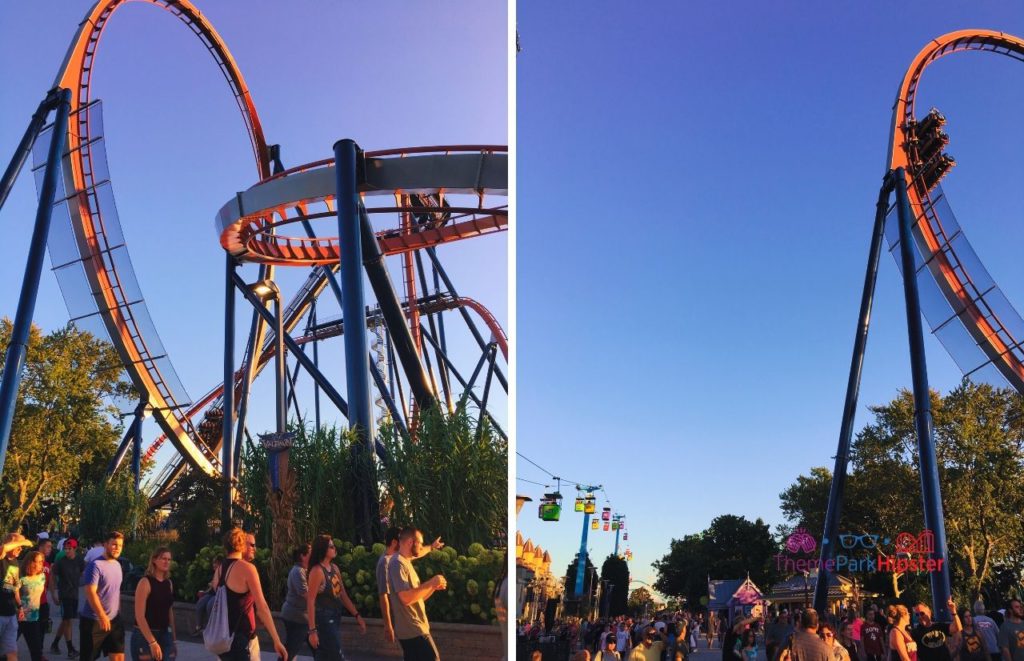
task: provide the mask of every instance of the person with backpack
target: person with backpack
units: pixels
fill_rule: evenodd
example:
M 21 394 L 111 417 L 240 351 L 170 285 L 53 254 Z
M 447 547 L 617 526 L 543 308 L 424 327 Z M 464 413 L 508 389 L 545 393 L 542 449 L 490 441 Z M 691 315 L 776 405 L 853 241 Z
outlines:
M 309 624 L 309 643 L 314 652 L 314 659 L 319 660 L 341 661 L 344 657 L 341 648 L 340 621 L 343 605 L 356 620 L 362 634 L 366 634 L 366 624 L 358 610 L 349 597 L 345 589 L 340 569 L 333 562 L 337 552 L 331 535 L 321 534 L 314 539 L 309 560 L 307 596 L 307 620 Z
M 237 527 L 225 533 L 224 540 L 225 556 L 210 618 L 203 633 L 204 643 L 208 650 L 217 654 L 222 661 L 248 661 L 259 658 L 259 646 L 256 634 L 256 619 L 257 615 L 272 639 L 275 652 L 283 659 L 288 660 L 288 652 L 280 640 L 272 615 L 264 597 L 258 572 L 252 561 L 255 557 L 256 544 L 254 536 Z

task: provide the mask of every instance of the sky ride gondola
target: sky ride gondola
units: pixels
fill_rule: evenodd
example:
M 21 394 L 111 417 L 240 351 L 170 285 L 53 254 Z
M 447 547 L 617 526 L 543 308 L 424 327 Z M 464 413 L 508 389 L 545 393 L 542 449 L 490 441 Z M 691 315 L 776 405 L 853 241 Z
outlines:
M 538 513 L 539 518 L 546 522 L 557 522 L 560 518 L 562 497 L 561 493 L 557 492 L 545 494 L 540 503 Z

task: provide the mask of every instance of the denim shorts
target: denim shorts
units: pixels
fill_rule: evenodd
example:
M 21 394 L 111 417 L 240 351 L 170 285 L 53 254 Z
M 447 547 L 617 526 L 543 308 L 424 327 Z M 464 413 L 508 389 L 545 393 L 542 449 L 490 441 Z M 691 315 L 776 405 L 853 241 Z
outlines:
M 0 655 L 13 653 L 17 653 L 17 640 L 19 629 L 19 624 L 17 615 L 0 616 Z
M 132 661 L 140 661 L 143 659 L 152 659 L 152 652 L 151 647 L 146 641 L 140 630 L 136 628 L 132 634 L 130 642 L 130 650 Z M 166 629 L 161 631 L 153 630 L 154 639 L 160 646 L 163 654 L 163 658 L 167 661 L 174 661 L 176 658 L 177 650 L 170 630 Z

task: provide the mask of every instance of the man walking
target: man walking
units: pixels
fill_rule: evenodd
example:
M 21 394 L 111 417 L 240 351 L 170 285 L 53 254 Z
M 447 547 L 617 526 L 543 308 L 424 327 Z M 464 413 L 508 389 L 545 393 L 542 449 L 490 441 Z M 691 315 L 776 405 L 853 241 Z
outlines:
M 833 657 L 831 649 L 817 634 L 819 619 L 817 612 L 812 608 L 807 608 L 800 614 L 799 627 L 794 632 L 789 643 L 783 647 L 779 655 L 780 661 L 832 661 Z
M 103 653 L 112 661 L 124 661 L 124 643 L 125 633 L 120 614 L 120 590 L 123 576 L 121 566 L 118 560 L 122 550 L 124 537 L 119 531 L 107 534 L 103 547 L 105 551 L 101 557 L 87 564 L 82 580 L 86 599 L 79 610 L 81 659 L 91 661 Z
M 385 628 L 385 636 L 389 642 L 396 642 L 395 633 L 392 619 L 390 614 L 391 606 L 388 594 L 388 565 L 394 555 L 398 553 L 400 530 L 392 526 L 386 531 L 385 538 L 386 549 L 379 559 L 375 571 L 378 590 L 380 607 Z M 429 547 L 423 546 L 415 560 L 427 555 L 433 550 L 439 550 L 445 546 L 439 536 Z
M 999 627 L 993 619 L 986 614 L 985 604 L 979 599 L 974 605 L 973 626 L 984 642 L 987 651 L 990 655 L 992 661 L 1000 661 L 1001 655 L 998 643 L 998 637 Z
M 1009 604 L 1004 621 L 1000 627 L 998 641 L 1004 661 L 1024 661 L 1024 608 L 1020 599 L 1012 599 Z
M 390 610 L 394 623 L 394 634 L 401 644 L 405 661 L 440 661 L 440 655 L 430 633 L 424 602 L 437 590 L 444 590 L 447 586 L 445 576 L 438 574 L 422 584 L 411 561 L 423 554 L 423 535 L 418 529 L 410 527 L 403 530 L 399 536 L 399 549 L 388 564 L 387 575 L 390 594 L 396 597 L 390 605 Z
M 68 658 L 74 659 L 79 655 L 72 643 L 72 620 L 77 618 L 79 609 L 78 596 L 78 589 L 83 568 L 82 557 L 77 555 L 77 541 L 73 539 L 67 539 L 64 545 L 63 554 L 54 564 L 51 571 L 52 581 L 55 585 L 55 601 L 60 604 L 62 619 L 51 645 L 51 652 L 57 655 L 60 651 L 60 641 L 63 637 L 66 643 Z

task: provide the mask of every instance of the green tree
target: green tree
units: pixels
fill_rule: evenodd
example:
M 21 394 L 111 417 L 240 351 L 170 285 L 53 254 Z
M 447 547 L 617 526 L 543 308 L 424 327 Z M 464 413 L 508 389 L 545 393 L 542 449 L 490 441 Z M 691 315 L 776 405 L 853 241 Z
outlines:
M 592 563 L 588 554 L 586 561 L 582 588 L 578 602 L 575 597 L 576 583 L 579 559 L 577 555 L 567 567 L 565 579 L 565 591 L 567 606 L 567 614 L 583 614 L 586 608 L 592 604 L 597 592 L 596 575 L 596 569 Z
M 700 597 L 707 595 L 707 580 L 709 576 L 713 578 L 740 578 L 749 574 L 754 583 L 764 588 L 774 583 L 777 578 L 773 557 L 778 553 L 778 546 L 767 525 L 760 518 L 752 522 L 741 516 L 727 514 L 716 517 L 708 528 L 700 533 L 671 541 L 668 553 L 652 565 L 659 574 L 654 587 L 661 593 L 671 596 L 686 597 L 690 603 L 699 603 Z
M 600 578 L 608 591 L 607 596 L 607 612 L 604 614 L 613 617 L 627 613 L 628 587 L 630 578 L 628 564 L 621 556 L 610 554 L 603 563 L 601 570 Z M 602 612 L 605 607 L 602 603 Z
M 628 607 L 631 612 L 635 614 L 643 613 L 647 609 L 653 607 L 654 600 L 649 590 L 642 586 L 633 590 L 630 594 L 628 600 Z
M 144 494 L 135 490 L 133 476 L 126 472 L 120 472 L 109 481 L 100 481 L 84 487 L 78 499 L 79 534 L 83 539 L 91 541 L 103 540 L 110 531 L 118 531 L 130 537 L 137 537 L 149 528 L 148 501 Z
M 965 382 L 944 397 L 931 392 L 935 442 L 954 591 L 966 602 L 983 593 L 995 567 L 1004 567 L 1003 561 L 1024 545 L 1024 527 L 1019 514 L 1024 504 L 1024 400 L 1013 391 Z M 853 439 L 840 529 L 893 537 L 899 532 L 923 527 L 913 396 L 904 389 L 893 401 L 870 409 L 874 417 Z M 791 522 L 799 522 L 816 536 L 822 531 L 831 474 L 826 468 L 815 468 L 780 494 L 783 511 Z M 898 596 L 901 589 L 894 574 L 888 590 Z
M 131 396 L 131 387 L 124 379 L 119 359 L 111 345 L 69 325 L 46 335 L 34 326 L 31 331 L 0 491 L 0 521 L 6 529 L 19 529 L 27 517 L 39 512 L 45 502 L 60 504 L 55 510 L 61 518 L 72 516 L 74 499 L 84 486 L 101 482 L 107 464 L 115 451 L 122 432 L 115 416 L 117 412 L 108 402 L 114 397 Z M 6 351 L 11 336 L 11 322 L 4 318 L 0 323 L 0 351 Z M 40 521 L 45 526 L 53 521 Z

